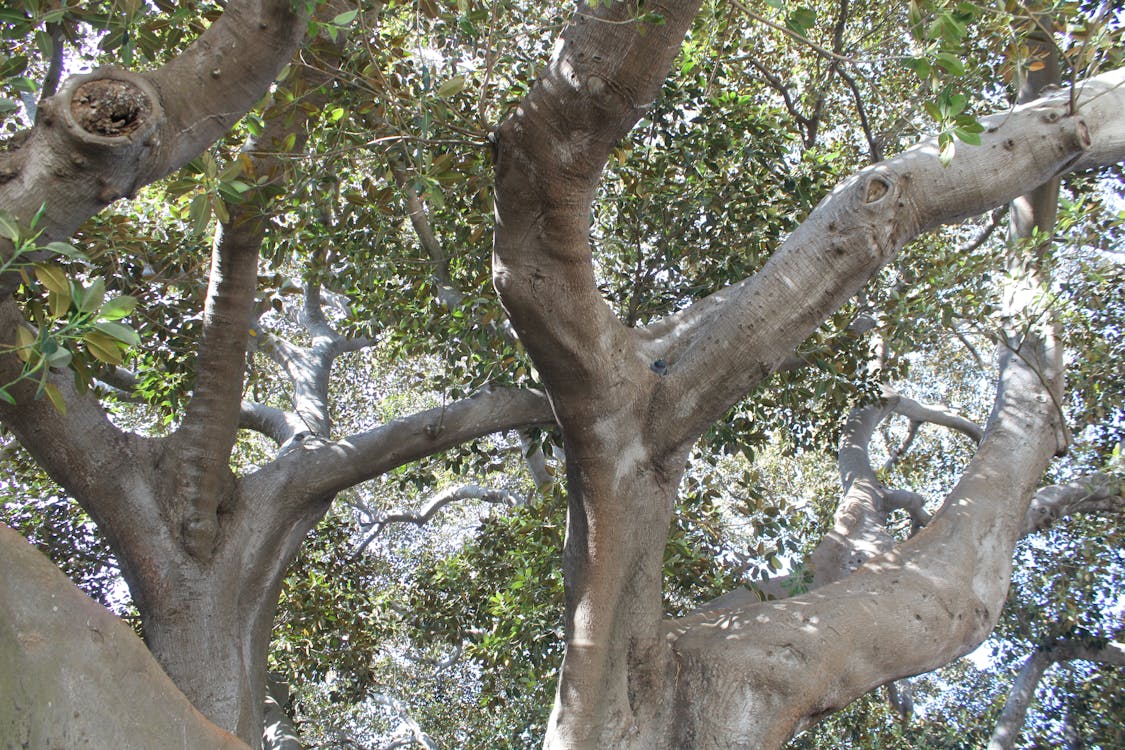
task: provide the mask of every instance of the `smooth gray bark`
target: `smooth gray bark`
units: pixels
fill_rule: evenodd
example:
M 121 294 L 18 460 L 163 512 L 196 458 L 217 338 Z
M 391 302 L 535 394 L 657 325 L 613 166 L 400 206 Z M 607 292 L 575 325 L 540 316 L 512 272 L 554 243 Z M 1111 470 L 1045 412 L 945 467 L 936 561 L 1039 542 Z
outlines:
M 140 640 L 127 626 L 75 587 L 57 567 L 12 530 L 0 524 L 0 664 L 0 733 L 5 747 L 142 750 L 182 750 L 186 748 L 244 750 L 247 746 L 203 717 L 169 679 Z
M 591 200 L 610 148 L 641 115 L 667 71 L 668 55 L 697 9 L 689 2 L 663 4 L 664 26 L 639 30 L 626 5 L 582 9 L 566 30 L 538 84 L 499 130 L 494 282 L 548 389 L 565 438 L 570 499 L 565 555 L 567 647 L 546 748 L 770 748 L 879 684 L 936 667 L 970 650 L 991 631 L 1004 600 L 1013 550 L 1030 497 L 1057 444 L 1058 351 L 1048 336 L 1015 341 L 1002 356 L 997 401 L 976 456 L 927 528 L 903 545 L 871 544 L 872 557 L 847 576 L 799 597 L 723 608 L 664 624 L 664 638 L 652 631 L 660 618 L 660 555 L 687 449 L 705 429 L 760 383 L 830 314 L 920 232 L 990 210 L 1067 171 L 1125 158 L 1125 72 L 1114 71 L 1082 84 L 1076 114 L 1062 94 L 987 119 L 981 147 L 963 150 L 949 167 L 941 167 L 933 140 L 862 171 L 836 188 L 771 256 L 760 272 L 640 331 L 618 322 L 596 288 L 588 238 Z

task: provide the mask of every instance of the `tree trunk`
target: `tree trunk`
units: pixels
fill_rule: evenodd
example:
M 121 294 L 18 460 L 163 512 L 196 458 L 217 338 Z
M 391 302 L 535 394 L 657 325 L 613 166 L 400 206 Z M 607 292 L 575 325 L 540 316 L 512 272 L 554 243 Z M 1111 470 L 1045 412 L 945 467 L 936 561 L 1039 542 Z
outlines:
M 159 606 L 145 608 L 143 621 L 145 641 L 166 672 L 201 712 L 218 725 L 228 728 L 253 747 L 259 746 L 263 725 L 266 665 L 269 639 L 276 602 L 276 586 L 264 581 L 265 590 L 246 590 L 238 570 L 224 560 L 211 564 L 178 571 L 174 594 Z
M 566 652 L 561 668 L 555 708 L 550 719 L 545 748 L 660 748 L 669 728 L 664 710 L 674 684 L 673 661 L 662 628 L 662 572 L 664 548 L 686 452 L 662 462 L 653 461 L 636 437 L 625 454 L 567 443 L 569 503 L 564 562 L 566 601 Z

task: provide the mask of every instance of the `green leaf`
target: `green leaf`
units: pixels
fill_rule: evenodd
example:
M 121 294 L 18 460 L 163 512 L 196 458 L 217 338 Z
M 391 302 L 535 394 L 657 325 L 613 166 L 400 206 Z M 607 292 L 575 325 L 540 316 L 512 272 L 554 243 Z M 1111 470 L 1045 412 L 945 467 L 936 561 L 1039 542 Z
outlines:
M 137 298 L 127 295 L 120 295 L 109 300 L 103 305 L 98 315 L 98 319 L 104 321 L 109 321 L 121 319 L 130 314 L 135 308 L 137 304 Z
M 340 14 L 332 19 L 331 23 L 340 26 L 347 26 L 355 19 L 358 14 L 358 9 L 354 9 Z
M 938 138 L 941 145 L 939 153 L 939 160 L 943 167 L 948 166 L 954 158 L 956 148 L 954 139 L 947 133 L 942 133 L 943 138 Z
M 956 137 L 967 144 L 977 146 L 981 145 L 981 136 L 977 133 L 960 128 L 955 128 L 953 131 Z
M 65 416 L 66 412 L 66 405 L 61 393 L 54 383 L 45 383 L 43 387 L 43 392 L 56 410 L 60 414 Z M 69 362 L 69 352 L 67 352 L 68 357 Z
M 466 79 L 462 76 L 454 76 L 439 86 L 435 93 L 438 98 L 449 98 L 461 92 L 465 87 Z
M 787 20 L 787 26 L 798 34 L 805 35 L 809 29 L 815 25 L 816 21 L 816 13 L 808 8 L 803 7 L 795 10 L 791 13 Z
M 64 318 L 69 310 L 72 301 L 69 288 L 65 292 L 61 292 L 48 291 L 48 306 L 53 317 L 59 319 Z
M 84 262 L 88 262 L 88 256 L 80 250 L 65 242 L 53 241 L 44 246 L 45 249 L 57 255 Z
M 944 121 L 943 113 L 935 102 L 931 101 L 927 101 L 923 103 L 924 109 L 931 118 L 940 123 Z
M 100 331 L 90 330 L 83 337 L 83 341 L 90 354 L 97 359 L 108 364 L 119 365 L 123 362 L 123 355 L 119 343 L 112 337 Z
M 128 346 L 138 346 L 140 343 L 140 337 L 131 327 L 117 322 L 111 321 L 99 320 L 93 324 L 94 329 L 103 333 L 117 341 Z
M 14 243 L 18 242 L 20 235 L 19 224 L 13 215 L 0 209 L 0 236 L 9 239 Z
M 207 194 L 199 194 L 192 198 L 189 210 L 189 216 L 191 223 L 191 232 L 195 235 L 200 235 L 204 233 L 209 226 L 211 215 L 211 203 Z
M 943 69 L 953 76 L 960 76 L 964 74 L 965 70 L 964 65 L 961 60 L 951 53 L 947 52 L 940 52 L 936 57 L 935 62 L 937 66 Z
M 49 367 L 56 368 L 66 368 L 70 363 L 72 358 L 72 354 L 68 348 L 56 344 L 50 353 L 44 352 L 45 359 Z
M 105 281 L 99 278 L 93 281 L 87 288 L 81 290 L 76 296 L 76 300 L 80 311 L 86 313 L 95 313 L 101 306 L 105 296 Z
M 35 265 L 34 272 L 36 277 L 40 283 L 50 291 L 61 295 L 65 294 L 69 296 L 70 292 L 70 282 L 65 272 L 57 265 L 45 263 L 40 263 Z

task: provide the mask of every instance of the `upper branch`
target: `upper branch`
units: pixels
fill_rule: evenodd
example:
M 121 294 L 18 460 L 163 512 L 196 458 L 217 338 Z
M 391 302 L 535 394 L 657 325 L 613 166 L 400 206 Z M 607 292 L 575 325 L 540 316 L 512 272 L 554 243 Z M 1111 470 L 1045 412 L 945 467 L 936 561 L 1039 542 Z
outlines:
M 283 65 L 290 60 L 305 31 L 305 17 L 293 10 L 291 0 L 231 0 L 223 14 L 187 50 L 161 68 L 144 74 L 109 67 L 69 79 L 58 94 L 41 104 L 38 121 L 20 148 L 0 155 L 0 206 L 26 221 L 45 204 L 47 208 L 41 225 L 46 240 L 62 239 L 116 198 L 134 195 L 139 188 L 181 167 L 222 135 L 260 99 Z M 112 124 L 96 116 L 99 109 L 113 112 Z
M 1063 485 L 1053 485 L 1039 489 L 1025 514 L 1024 533 L 1028 534 L 1048 528 L 1061 518 L 1077 513 L 1120 512 L 1125 511 L 1125 482 L 1108 474 L 1094 474 Z
M 564 33 L 546 70 L 521 105 L 497 132 L 496 198 L 497 226 L 495 235 L 494 282 L 515 327 L 551 392 L 565 426 L 568 408 L 579 408 L 591 389 L 608 395 L 613 386 L 647 370 L 650 362 L 638 357 L 629 332 L 616 318 L 595 285 L 589 241 L 590 206 L 609 152 L 654 101 L 673 58 L 700 3 L 695 0 L 678 0 L 661 4 L 664 23 L 655 26 L 639 18 L 634 3 L 582 4 Z
M 718 292 L 649 329 L 654 344 L 665 349 L 666 377 L 654 413 L 673 411 L 689 415 L 673 440 L 697 434 L 761 381 L 835 309 L 857 291 L 872 274 L 922 231 L 997 207 L 1061 173 L 1125 159 L 1125 68 L 1088 80 L 1080 86 L 1079 112 L 1071 117 L 1068 97 L 1059 93 L 986 119 L 982 146 L 961 150 L 948 168 L 939 165 L 935 140 L 927 141 L 890 160 L 869 167 L 838 186 L 789 237 L 755 276 Z

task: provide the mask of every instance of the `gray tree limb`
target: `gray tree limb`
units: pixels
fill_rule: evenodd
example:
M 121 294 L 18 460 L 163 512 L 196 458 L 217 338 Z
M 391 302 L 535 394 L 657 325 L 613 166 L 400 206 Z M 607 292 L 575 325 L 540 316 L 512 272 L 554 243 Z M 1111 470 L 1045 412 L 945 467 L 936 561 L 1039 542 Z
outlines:
M 1058 663 L 1074 660 L 1084 660 L 1117 666 L 1125 666 L 1125 643 L 1112 642 L 1100 647 L 1092 647 L 1080 642 L 1062 640 L 1055 643 L 1042 650 L 1037 651 L 1026 659 L 1010 689 L 1005 704 L 988 745 L 988 750 L 1012 750 L 1015 746 L 1037 687 L 1047 669 Z
M 6 742 L 25 747 L 91 747 L 157 750 L 182 750 L 186 747 L 222 750 L 249 750 L 245 744 L 205 719 L 173 684 L 138 637 L 121 621 L 80 591 L 52 563 L 15 532 L 0 523 L 0 695 L 0 734 Z
M 248 484 L 278 481 L 278 477 L 287 477 L 294 497 L 315 503 L 353 485 L 379 475 L 393 468 L 489 433 L 539 424 L 550 424 L 553 420 L 549 403 L 543 393 L 522 389 L 496 389 L 396 420 L 373 429 L 334 441 L 309 440 L 296 450 L 281 456 L 273 463 L 244 478 Z
M 116 199 L 134 194 L 139 188 L 180 168 L 226 132 L 258 101 L 284 64 L 290 60 L 305 32 L 305 19 L 288 0 L 232 0 L 219 18 L 188 49 L 161 68 L 141 74 L 110 67 L 69 79 L 55 96 L 41 103 L 38 121 L 20 147 L 0 155 L 0 205 L 25 222 L 46 203 L 44 240 L 66 240 L 82 222 Z M 103 80 L 136 103 L 128 132 L 108 134 L 88 131 L 71 113 L 71 99 L 94 90 L 84 85 Z M 8 255 L 10 242 L 0 239 L 0 255 Z M 9 281 L 2 281 L 0 291 L 5 296 L 12 291 Z
M 524 504 L 525 499 L 508 490 L 483 486 L 475 484 L 467 484 L 447 488 L 437 493 L 424 503 L 418 511 L 369 511 L 371 519 L 363 525 L 365 536 L 351 556 L 356 557 L 391 523 L 411 523 L 417 526 L 425 526 L 440 510 L 453 503 L 468 500 L 478 500 L 488 503 L 514 507 Z
M 1107 474 L 1094 474 L 1076 479 L 1066 484 L 1044 487 L 1038 490 L 1027 511 L 1024 522 L 1024 533 L 1028 534 L 1047 529 L 1061 518 L 1079 513 L 1125 512 L 1125 483 L 1120 478 Z

